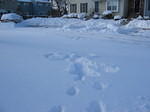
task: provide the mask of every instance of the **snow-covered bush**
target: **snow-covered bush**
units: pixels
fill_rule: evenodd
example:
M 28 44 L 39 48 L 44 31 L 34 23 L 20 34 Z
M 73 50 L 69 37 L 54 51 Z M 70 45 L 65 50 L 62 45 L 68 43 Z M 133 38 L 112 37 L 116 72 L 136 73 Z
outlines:
M 113 17 L 113 15 L 111 11 L 104 11 L 102 15 L 102 18 L 107 19 L 112 19 Z
M 61 16 L 64 18 L 75 18 L 82 19 L 86 17 L 86 14 L 84 13 L 78 13 L 80 14 L 74 13 L 72 13 L 67 15 Z
M 142 20 L 143 18 L 140 14 L 137 18 L 138 20 Z
M 86 13 L 81 13 L 77 15 L 77 18 L 82 19 L 86 18 Z
M 76 13 L 72 13 L 70 14 L 61 16 L 64 18 L 77 18 L 78 14 Z
M 112 11 L 105 11 L 104 10 L 103 15 L 107 15 L 112 14 Z
M 127 25 L 129 22 L 129 20 L 125 19 L 121 19 L 120 22 L 121 25 Z
M 70 13 L 72 14 L 68 14 L 68 18 L 77 18 L 77 14 L 75 13 Z
M 67 18 L 69 16 L 67 15 L 63 15 L 62 18 Z
M 114 20 L 120 20 L 122 17 L 120 15 L 116 15 L 115 17 L 114 15 Z
M 99 15 L 95 14 L 94 13 L 93 19 L 99 19 Z
M 10 13 L 6 14 L 3 14 L 1 18 L 1 21 L 8 22 L 8 21 L 15 22 L 21 22 L 23 20 L 22 16 L 19 15 L 15 13 Z

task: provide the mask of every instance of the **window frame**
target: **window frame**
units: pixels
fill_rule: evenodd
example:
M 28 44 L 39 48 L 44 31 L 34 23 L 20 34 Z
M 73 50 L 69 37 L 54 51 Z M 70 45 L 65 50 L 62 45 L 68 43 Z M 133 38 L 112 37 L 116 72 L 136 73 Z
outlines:
M 107 11 L 118 12 L 119 12 L 119 0 L 107 0 L 106 3 L 106 7 Z M 109 1 L 111 5 L 110 4 L 110 9 L 108 9 L 109 4 L 108 6 Z M 116 6 L 116 9 L 114 11 L 113 7 Z M 116 5 L 114 2 L 115 5 L 112 5 L 114 1 L 115 3 L 116 1 Z
M 94 3 L 95 7 L 95 11 L 94 9 L 95 13 L 99 13 L 100 5 L 99 6 L 100 2 L 99 1 L 95 1 Z
M 74 4 L 70 4 L 70 13 L 77 13 L 77 4 L 73 3 Z
M 80 13 L 88 13 L 88 3 L 80 3 Z

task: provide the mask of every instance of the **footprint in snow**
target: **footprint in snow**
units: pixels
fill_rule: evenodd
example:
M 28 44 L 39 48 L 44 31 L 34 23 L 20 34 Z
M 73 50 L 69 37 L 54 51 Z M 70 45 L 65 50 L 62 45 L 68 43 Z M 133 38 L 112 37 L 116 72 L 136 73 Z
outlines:
M 78 94 L 79 93 L 79 89 L 76 87 L 71 87 L 65 92 L 70 96 L 74 96 Z
M 60 61 L 61 60 L 70 61 L 80 57 L 80 56 L 74 53 L 67 54 L 58 52 L 50 52 L 52 53 L 45 54 L 44 57 L 50 60 L 56 60 Z
M 106 112 L 106 108 L 104 104 L 101 102 L 95 101 L 91 101 L 93 102 L 90 102 L 88 107 L 86 108 L 86 112 Z
M 52 52 L 50 53 L 49 53 L 45 55 L 44 56 L 49 59 L 52 60 L 66 60 L 64 59 L 68 58 L 68 56 L 62 53 Z
M 150 112 L 150 97 L 143 96 L 139 96 L 138 99 L 137 103 L 135 105 L 135 111 L 138 112 Z
M 51 110 L 47 112 L 65 112 L 65 108 L 63 106 L 59 105 L 57 106 L 55 106 L 50 109 Z
M 108 87 L 108 85 L 104 83 L 98 82 L 94 82 L 93 87 L 94 89 L 102 91 L 100 90 L 102 90 Z

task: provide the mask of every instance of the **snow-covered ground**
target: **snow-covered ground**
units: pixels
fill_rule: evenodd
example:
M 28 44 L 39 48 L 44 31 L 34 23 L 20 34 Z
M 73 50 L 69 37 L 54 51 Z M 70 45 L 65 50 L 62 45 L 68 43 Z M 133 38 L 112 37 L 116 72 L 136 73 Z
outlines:
M 26 20 L 19 24 L 9 23 L 0 23 L 0 112 L 150 112 L 150 29 L 150 21 L 138 20 L 132 20 L 129 24 L 122 26 L 120 21 L 106 20 L 99 19 L 97 20 L 90 20 L 86 21 L 75 19 L 51 18 L 44 19 L 40 18 L 35 18 L 33 19 Z

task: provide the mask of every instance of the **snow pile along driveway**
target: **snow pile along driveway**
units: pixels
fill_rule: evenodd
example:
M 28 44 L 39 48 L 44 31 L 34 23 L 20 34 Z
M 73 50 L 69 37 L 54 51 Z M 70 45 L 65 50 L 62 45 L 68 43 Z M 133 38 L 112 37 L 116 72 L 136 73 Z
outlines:
M 20 23 L 16 26 L 23 27 L 40 27 L 55 28 L 59 28 L 63 30 L 69 30 L 86 31 L 93 31 L 110 32 L 116 32 L 120 25 L 120 24 L 117 20 L 117 22 L 112 20 L 108 20 L 98 19 L 97 20 L 93 19 L 86 21 L 78 19 L 74 19 L 58 18 L 34 18 L 26 20 L 21 23 Z
M 150 29 L 150 20 L 143 20 L 133 19 L 133 20 L 129 22 L 130 23 L 126 25 L 126 27 L 131 28 L 145 28 Z
M 16 26 L 21 27 L 39 27 L 54 28 L 62 30 L 72 30 L 82 32 L 88 32 L 86 31 L 95 32 L 99 32 L 106 33 L 104 32 L 111 33 L 109 32 L 115 33 L 119 33 L 123 34 L 126 33 L 139 32 L 139 30 L 144 29 L 149 29 L 150 27 L 150 20 L 142 20 L 134 19 L 131 21 L 126 25 L 121 25 L 121 21 L 123 20 L 116 21 L 112 20 L 96 19 L 97 20 L 93 19 L 89 20 L 86 21 L 78 19 L 74 19 L 58 18 L 31 18 L 33 19 L 28 19 L 16 25 Z M 131 30 L 128 30 L 129 29 Z

